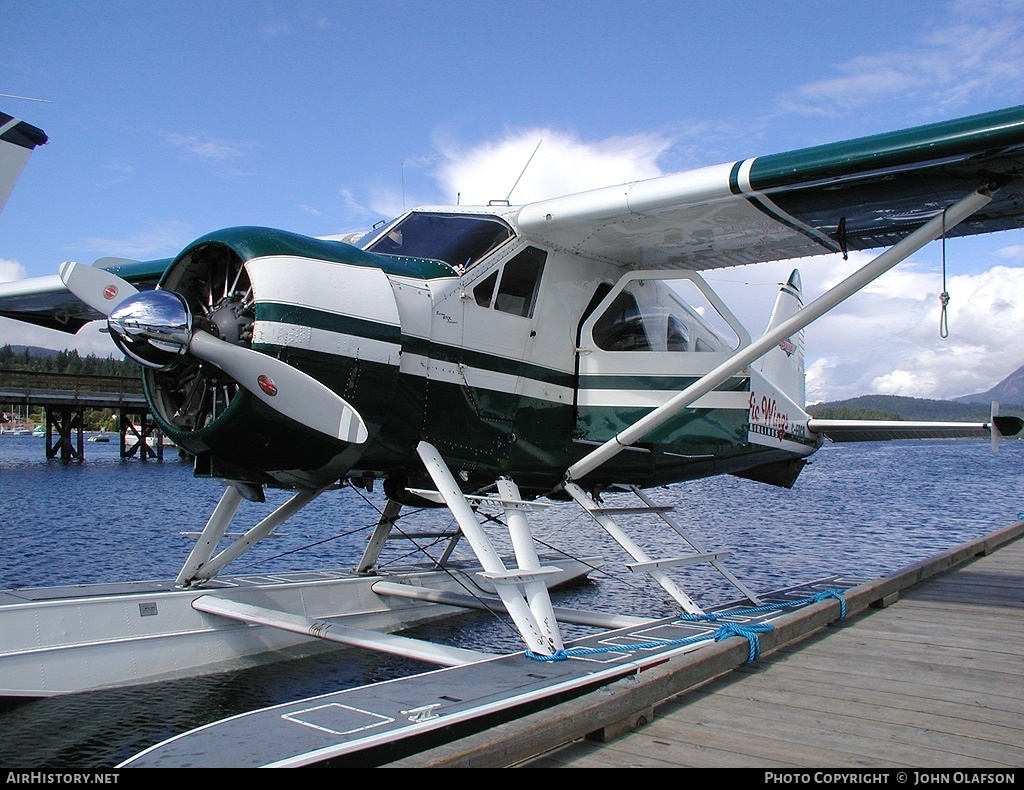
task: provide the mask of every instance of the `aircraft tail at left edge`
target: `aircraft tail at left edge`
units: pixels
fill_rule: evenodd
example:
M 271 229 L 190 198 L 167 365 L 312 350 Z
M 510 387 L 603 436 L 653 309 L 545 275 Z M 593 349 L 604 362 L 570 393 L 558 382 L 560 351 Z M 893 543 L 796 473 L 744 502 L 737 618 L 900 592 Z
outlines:
M 0 111 L 0 212 L 4 207 L 32 152 L 36 147 L 47 143 L 49 138 L 42 130 L 26 122 L 13 117 Z

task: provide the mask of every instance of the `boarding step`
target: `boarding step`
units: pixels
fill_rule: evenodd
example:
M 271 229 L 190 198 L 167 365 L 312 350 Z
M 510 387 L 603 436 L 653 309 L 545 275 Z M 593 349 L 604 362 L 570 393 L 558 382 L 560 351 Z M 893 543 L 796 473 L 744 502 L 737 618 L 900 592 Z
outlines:
M 570 483 L 565 486 L 565 490 L 626 552 L 632 560 L 624 566 L 632 572 L 649 574 L 685 611 L 695 614 L 701 612 L 700 607 L 664 572 L 670 568 L 700 563 L 708 563 L 755 605 L 761 604 L 759 598 L 732 574 L 721 562 L 730 553 L 722 550 L 709 550 L 687 532 L 669 515 L 675 508 L 671 505 L 657 505 L 637 486 L 627 486 L 622 490 L 630 492 L 644 504 L 635 506 L 615 507 L 602 507 L 593 495 L 586 492 L 578 484 Z M 653 559 L 645 551 L 617 522 L 617 516 L 654 516 L 675 532 L 694 552 L 681 557 L 661 559 Z
M 656 569 L 663 569 L 688 565 L 697 563 L 723 560 L 729 556 L 730 551 L 716 551 L 693 554 L 681 557 L 664 559 L 633 563 L 627 563 L 626 567 L 633 572 L 649 572 Z
M 384 581 L 379 581 L 372 585 L 373 592 L 379 595 L 391 596 L 471 609 L 490 611 L 504 610 L 504 603 L 497 598 L 475 596 L 400 583 Z M 599 627 L 609 630 L 642 626 L 650 623 L 651 619 L 626 615 L 553 607 L 553 611 L 560 622 Z
M 412 540 L 420 538 L 452 538 L 459 537 L 462 533 L 458 530 L 452 531 L 441 531 L 435 532 L 425 531 L 398 533 L 399 534 L 392 533 L 387 536 L 386 540 Z
M 510 499 L 487 495 L 464 495 L 465 499 L 472 503 L 501 507 L 505 509 L 532 510 L 542 510 L 551 506 L 550 504 L 516 499 Z M 427 500 L 440 504 L 445 504 L 444 496 L 438 491 L 429 489 L 409 488 L 406 492 Z
M 479 571 L 476 575 L 489 580 L 498 585 L 517 585 L 537 580 L 561 572 L 560 568 L 549 566 L 530 570 L 520 569 L 512 569 L 504 571 Z
M 622 507 L 608 507 L 588 508 L 589 512 L 596 515 L 619 515 L 642 514 L 658 514 L 670 512 L 674 511 L 674 506 L 666 505 L 664 506 L 644 506 Z

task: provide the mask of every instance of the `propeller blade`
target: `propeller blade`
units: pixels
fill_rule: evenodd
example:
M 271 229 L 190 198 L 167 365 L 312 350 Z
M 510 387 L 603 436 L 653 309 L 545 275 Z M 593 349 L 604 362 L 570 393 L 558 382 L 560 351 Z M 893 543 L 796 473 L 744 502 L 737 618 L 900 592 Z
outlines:
M 359 413 L 348 403 L 320 382 L 282 361 L 251 349 L 225 342 L 202 330 L 195 329 L 190 344 L 190 352 L 197 357 L 218 367 L 275 410 L 303 425 L 347 442 L 362 443 L 368 439 L 368 431 Z
M 90 307 L 108 316 L 123 300 L 137 293 L 138 289 L 123 279 L 103 269 L 71 261 L 61 264 L 58 274 L 70 292 Z

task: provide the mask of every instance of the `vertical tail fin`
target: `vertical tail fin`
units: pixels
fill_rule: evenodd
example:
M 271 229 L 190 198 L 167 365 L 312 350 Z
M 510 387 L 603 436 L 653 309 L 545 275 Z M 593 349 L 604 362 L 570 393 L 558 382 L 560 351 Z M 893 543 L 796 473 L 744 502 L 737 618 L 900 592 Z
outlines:
M 801 330 L 780 343 L 754 364 L 766 379 L 777 387 L 803 409 L 806 403 L 805 369 L 804 356 L 804 332 Z M 801 280 L 798 270 L 793 270 L 787 282 L 781 286 L 766 332 L 769 332 L 797 313 L 802 306 Z

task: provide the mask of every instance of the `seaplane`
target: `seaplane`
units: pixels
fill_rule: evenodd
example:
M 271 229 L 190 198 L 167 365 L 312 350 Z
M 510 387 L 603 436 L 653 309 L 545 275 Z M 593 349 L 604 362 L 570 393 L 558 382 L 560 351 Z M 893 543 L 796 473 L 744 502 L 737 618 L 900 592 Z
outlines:
M 1024 227 L 1024 106 L 735 162 L 532 202 L 421 206 L 363 232 L 316 237 L 255 225 L 212 230 L 169 259 L 63 262 L 54 275 L 0 284 L 0 315 L 70 333 L 102 320 L 116 349 L 138 363 L 148 404 L 160 431 L 194 459 L 194 474 L 224 489 L 173 581 L 0 592 L 0 695 L 47 696 L 217 670 L 233 659 L 282 655 L 291 647 L 318 639 L 412 657 L 449 670 L 488 666 L 477 685 L 497 688 L 491 654 L 401 636 L 409 625 L 472 608 L 492 608 L 510 618 L 525 649 L 514 657 L 537 684 L 537 660 L 558 688 L 590 688 L 635 668 L 637 650 L 622 645 L 612 659 L 573 659 L 566 623 L 609 631 L 641 628 L 651 620 L 622 614 L 567 610 L 554 606 L 551 592 L 610 560 L 539 550 L 533 526 L 550 511 L 573 507 L 621 550 L 624 565 L 685 616 L 705 615 L 699 597 L 674 575 L 694 563 L 708 564 L 753 607 L 766 600 L 729 570 L 724 553 L 705 546 L 656 501 L 657 491 L 681 482 L 728 474 L 788 489 L 824 442 L 941 437 L 996 440 L 1018 434 L 1024 421 L 997 411 L 984 423 L 818 420 L 806 410 L 804 332 L 810 324 L 934 240 Z M 386 502 L 354 568 L 274 576 L 226 576 L 223 570 L 328 491 L 377 488 Z M 701 274 L 726 267 L 880 249 L 878 254 L 853 274 L 806 304 L 797 268 L 780 287 L 766 331 L 754 339 Z M 320 742 L 292 749 L 324 759 L 347 749 L 323 738 L 386 739 L 391 722 L 422 729 L 452 713 L 454 698 L 388 712 L 367 710 L 373 703 L 306 706 L 303 732 Z M 447 508 L 455 524 L 425 569 L 386 570 L 380 554 L 401 532 L 402 509 Z M 271 514 L 238 534 L 227 532 L 248 506 L 264 503 L 272 490 L 287 496 Z M 688 550 L 664 558 L 657 550 L 669 535 Z M 319 719 L 329 709 L 347 715 L 344 726 Z M 524 681 L 518 674 L 508 694 L 521 700 Z M 468 547 L 471 563 L 456 563 L 456 550 Z M 305 764 L 283 756 L 275 764 Z

